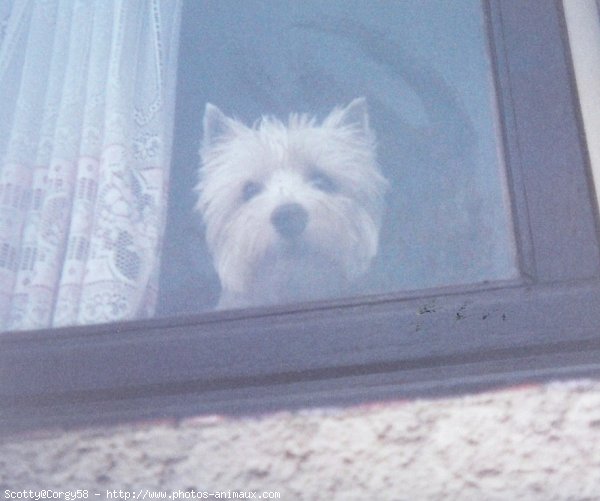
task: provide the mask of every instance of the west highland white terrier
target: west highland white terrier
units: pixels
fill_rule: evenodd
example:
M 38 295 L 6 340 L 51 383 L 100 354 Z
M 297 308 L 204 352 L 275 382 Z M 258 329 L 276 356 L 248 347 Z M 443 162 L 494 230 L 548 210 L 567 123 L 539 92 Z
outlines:
M 200 180 L 196 188 L 199 194 L 197 208 L 202 214 L 206 229 L 206 238 L 222 287 L 219 308 L 243 307 L 336 297 L 345 292 L 356 278 L 365 273 L 377 251 L 384 196 L 387 184 L 377 165 L 374 133 L 370 128 L 365 98 L 357 98 L 344 108 L 336 108 L 319 124 L 313 116 L 290 114 L 287 124 L 265 115 L 251 127 L 226 116 L 214 105 L 207 103 L 204 118 L 204 134 L 201 152 Z

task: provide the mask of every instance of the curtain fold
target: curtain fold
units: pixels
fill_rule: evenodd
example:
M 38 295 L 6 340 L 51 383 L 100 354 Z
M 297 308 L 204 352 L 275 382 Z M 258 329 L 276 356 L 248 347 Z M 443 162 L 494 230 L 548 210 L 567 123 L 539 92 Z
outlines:
M 0 123 L 0 330 L 9 330 L 115 321 L 151 315 L 155 304 L 159 255 L 166 216 L 168 180 L 173 123 L 180 10 L 180 1 L 140 0 L 17 0 L 0 4 L 0 107 L 3 117 Z

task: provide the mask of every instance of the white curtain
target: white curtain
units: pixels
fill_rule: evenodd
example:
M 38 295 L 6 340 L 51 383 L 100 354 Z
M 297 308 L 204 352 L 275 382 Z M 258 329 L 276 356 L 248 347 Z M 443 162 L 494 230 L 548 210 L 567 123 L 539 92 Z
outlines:
M 173 0 L 0 0 L 0 331 L 114 321 L 151 315 L 155 304 L 159 253 L 166 215 L 168 177 L 173 120 L 177 46 L 181 2 Z

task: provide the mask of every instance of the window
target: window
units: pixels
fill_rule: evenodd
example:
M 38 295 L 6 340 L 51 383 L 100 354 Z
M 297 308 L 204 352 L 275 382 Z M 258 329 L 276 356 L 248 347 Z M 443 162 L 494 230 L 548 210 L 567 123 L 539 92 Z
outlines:
M 506 173 L 502 156 L 500 128 L 484 10 L 478 0 L 453 3 L 434 1 L 380 3 L 354 2 L 350 10 L 343 0 L 324 2 L 245 3 L 190 4 L 184 17 L 178 99 L 179 104 L 174 147 L 173 191 L 164 249 L 159 314 L 167 316 L 213 309 L 219 295 L 219 273 L 225 296 L 231 290 L 250 305 L 373 294 L 512 279 L 517 275 Z M 232 169 L 222 155 L 203 169 L 203 199 L 210 201 L 204 226 L 194 209 L 197 194 L 188 188 L 198 181 L 200 134 L 207 101 L 249 126 L 263 115 L 274 115 L 286 122 L 289 112 L 316 114 L 319 125 L 335 106 L 344 108 L 360 97 L 365 97 L 370 129 L 375 135 L 379 169 L 366 167 L 363 151 L 347 155 L 362 140 L 361 134 L 339 147 L 328 135 L 311 144 L 309 127 L 287 136 L 289 157 L 281 168 L 278 151 L 263 144 L 279 140 L 276 131 L 243 146 L 248 152 L 255 141 L 261 154 L 236 159 Z M 290 202 L 306 210 L 308 222 L 298 239 L 279 236 L 268 216 Z M 326 172 L 334 190 L 309 189 L 314 170 Z M 290 194 L 281 195 L 275 191 L 273 177 L 290 169 Z M 251 200 L 238 203 L 245 182 L 260 189 Z M 241 141 L 226 137 L 219 146 L 231 154 Z M 229 178 L 229 190 L 214 197 L 215 187 L 222 190 L 224 176 Z M 379 243 L 376 253 L 371 247 L 377 230 Z M 379 170 L 387 181 L 387 191 L 377 177 Z M 233 213 L 222 221 L 213 214 Z M 224 234 L 225 223 L 237 229 Z M 360 212 L 367 204 L 379 206 Z M 214 233 L 224 242 L 217 245 Z
M 541 0 L 523 3 L 492 1 L 484 5 L 497 97 L 508 196 L 514 228 L 518 276 L 512 279 L 381 294 L 248 310 L 232 310 L 125 323 L 6 334 L 0 340 L 1 395 L 3 399 L 2 426 L 6 428 L 78 424 L 115 419 L 186 415 L 201 412 L 248 412 L 294 406 L 323 405 L 459 391 L 551 377 L 598 374 L 600 295 L 597 214 L 561 5 Z

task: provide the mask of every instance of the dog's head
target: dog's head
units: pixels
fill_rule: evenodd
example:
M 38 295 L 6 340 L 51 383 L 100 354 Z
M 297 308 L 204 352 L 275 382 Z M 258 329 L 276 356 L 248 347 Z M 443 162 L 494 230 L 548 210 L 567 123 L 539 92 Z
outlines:
M 290 115 L 287 125 L 271 117 L 264 117 L 251 127 L 226 116 L 215 105 L 207 104 L 204 119 L 204 135 L 201 152 L 202 163 L 197 208 L 202 213 L 207 231 L 206 237 L 225 293 L 240 298 L 247 304 L 264 304 L 330 296 L 367 270 L 376 253 L 386 183 L 377 166 L 374 135 L 369 126 L 365 99 L 360 97 L 344 108 L 336 108 L 320 123 L 305 115 Z

